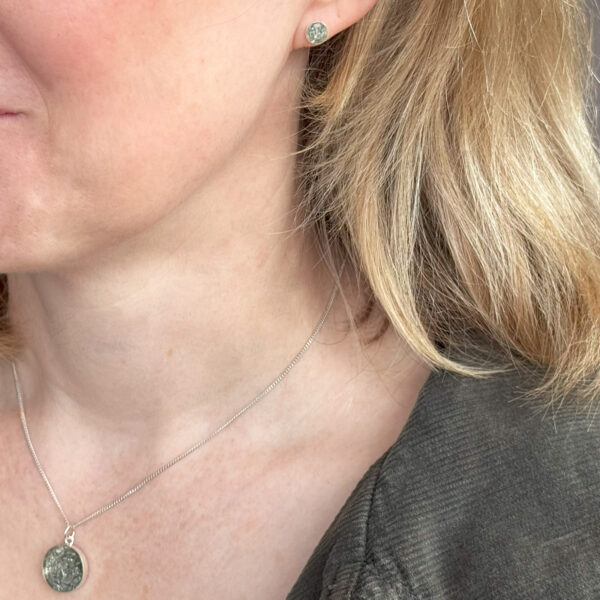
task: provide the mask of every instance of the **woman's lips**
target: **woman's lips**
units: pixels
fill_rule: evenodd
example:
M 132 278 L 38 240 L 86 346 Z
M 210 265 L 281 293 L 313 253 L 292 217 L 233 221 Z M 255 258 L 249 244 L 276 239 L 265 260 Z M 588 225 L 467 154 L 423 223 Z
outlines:
M 0 119 L 10 118 L 14 117 L 18 117 L 20 113 L 16 112 L 8 111 L 1 109 L 0 110 Z

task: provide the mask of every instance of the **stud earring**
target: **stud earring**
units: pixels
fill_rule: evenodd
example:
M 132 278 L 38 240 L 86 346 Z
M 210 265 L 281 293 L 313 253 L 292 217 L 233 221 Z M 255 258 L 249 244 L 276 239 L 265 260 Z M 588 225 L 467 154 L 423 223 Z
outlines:
M 308 42 L 313 45 L 317 45 L 321 44 L 327 40 L 328 36 L 328 30 L 325 24 L 321 22 L 314 22 L 309 25 L 306 29 L 305 36 Z

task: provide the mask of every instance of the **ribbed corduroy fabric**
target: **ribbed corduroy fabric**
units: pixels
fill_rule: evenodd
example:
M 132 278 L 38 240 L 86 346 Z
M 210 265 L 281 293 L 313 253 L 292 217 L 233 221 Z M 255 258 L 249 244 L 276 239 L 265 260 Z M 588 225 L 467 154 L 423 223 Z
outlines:
M 421 391 L 407 423 L 394 444 L 367 470 L 316 547 L 286 600 L 593 600 L 600 599 L 600 416 L 594 416 L 596 403 L 588 413 L 564 405 L 558 412 L 537 413 L 518 396 L 528 385 L 526 372 L 516 369 L 484 379 L 468 378 L 442 370 L 432 371 Z

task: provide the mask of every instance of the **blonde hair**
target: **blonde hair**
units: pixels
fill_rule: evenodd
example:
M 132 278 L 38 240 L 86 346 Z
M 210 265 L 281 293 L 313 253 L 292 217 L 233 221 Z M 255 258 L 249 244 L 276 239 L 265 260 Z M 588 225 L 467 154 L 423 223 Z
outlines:
M 591 35 L 583 5 L 575 0 L 380 0 L 360 22 L 310 51 L 302 95 L 297 163 L 302 194 L 297 213 L 313 231 L 333 274 L 346 259 L 371 294 L 371 303 L 359 323 L 371 313 L 380 317 L 381 332 L 390 324 L 429 365 L 480 378 L 519 362 L 541 368 L 544 378 L 529 395 L 551 404 L 577 388 L 585 402 L 600 396 L 600 172 L 587 99 L 591 98 Z M 476 363 L 451 360 L 440 348 L 462 348 L 466 358 L 492 343 L 504 358 L 492 370 Z M 14 355 L 19 344 L 4 313 L 0 343 L 0 355 Z
M 358 24 L 311 51 L 303 91 L 298 165 L 302 192 L 302 226 L 313 226 L 323 254 L 334 273 L 345 256 L 368 286 L 384 327 L 390 324 L 428 364 L 478 378 L 518 365 L 536 368 L 543 377 L 524 396 L 541 400 L 546 408 L 573 391 L 573 406 L 600 398 L 600 172 L 590 110 L 592 71 L 591 29 L 582 4 L 574 0 L 381 0 Z M 451 360 L 437 347 L 463 349 L 466 357 L 480 356 L 490 344 L 499 352 L 496 368 L 483 368 L 482 363 Z

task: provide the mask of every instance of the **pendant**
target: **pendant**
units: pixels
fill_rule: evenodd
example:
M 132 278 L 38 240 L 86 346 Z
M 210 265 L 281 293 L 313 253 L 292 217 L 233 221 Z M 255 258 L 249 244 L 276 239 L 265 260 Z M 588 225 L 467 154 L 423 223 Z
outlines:
M 65 543 L 50 548 L 45 554 L 42 565 L 42 573 L 45 580 L 52 589 L 59 592 L 68 592 L 75 589 L 84 582 L 87 575 L 87 562 L 82 552 L 77 548 L 73 547 L 74 535 L 73 527 L 69 525 L 65 531 Z M 66 533 L 71 529 L 70 535 Z

